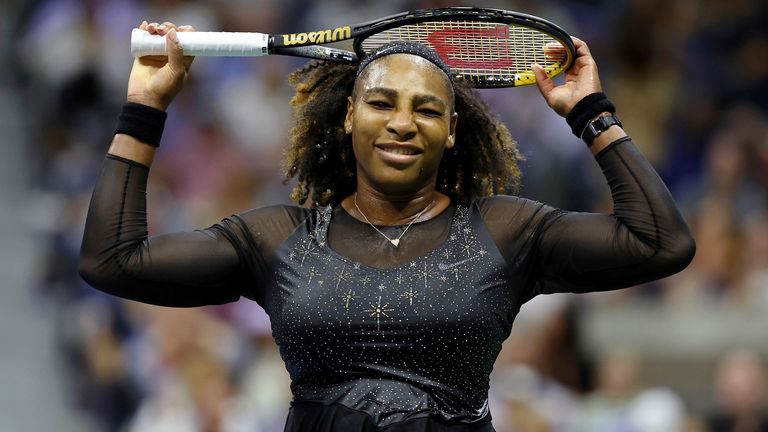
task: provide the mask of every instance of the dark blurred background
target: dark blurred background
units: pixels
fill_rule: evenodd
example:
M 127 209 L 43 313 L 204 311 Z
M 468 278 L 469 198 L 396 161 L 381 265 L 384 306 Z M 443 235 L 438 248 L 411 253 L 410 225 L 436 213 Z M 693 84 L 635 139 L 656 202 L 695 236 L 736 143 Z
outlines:
M 61 0 L 0 2 L 0 127 L 3 152 L 0 167 L 0 431 L 281 432 L 290 396 L 286 374 L 271 338 L 268 321 L 260 307 L 246 300 L 220 307 L 184 310 L 153 307 L 112 298 L 87 286 L 75 272 L 87 204 L 121 106 L 132 60 L 129 50 L 129 30 L 144 19 L 194 25 L 198 30 L 292 32 L 365 21 L 408 9 L 458 5 L 497 7 L 543 16 L 588 42 L 598 63 L 604 87 L 629 132 L 666 181 L 695 233 L 699 252 L 690 267 L 674 277 L 635 288 L 605 294 L 545 296 L 526 304 L 498 361 L 491 382 L 492 410 L 498 432 L 589 431 L 767 431 L 765 365 L 768 343 L 768 13 L 760 0 L 703 0 L 457 1 L 160 0 Z M 302 64 L 302 59 L 278 58 L 197 58 L 187 86 L 171 107 L 161 150 L 152 170 L 149 199 L 151 232 L 157 233 L 206 227 L 233 213 L 263 205 L 289 202 L 279 166 L 290 122 L 288 72 Z M 612 211 L 603 179 L 588 150 L 571 135 L 565 122 L 549 111 L 535 87 L 481 92 L 514 134 L 526 157 L 522 195 L 570 210 Z

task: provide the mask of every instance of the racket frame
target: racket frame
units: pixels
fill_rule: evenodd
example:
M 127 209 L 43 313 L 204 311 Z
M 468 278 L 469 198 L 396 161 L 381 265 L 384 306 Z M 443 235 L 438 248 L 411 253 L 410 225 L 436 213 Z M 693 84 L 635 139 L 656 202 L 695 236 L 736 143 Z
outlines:
M 363 48 L 364 41 L 369 37 L 398 27 L 426 22 L 456 20 L 477 21 L 504 24 L 514 24 L 534 29 L 548 35 L 565 47 L 566 59 L 561 63 L 555 63 L 544 68 L 549 77 L 554 77 L 566 70 L 574 62 L 576 49 L 570 36 L 561 28 L 555 24 L 539 17 L 522 13 L 498 9 L 469 7 L 450 7 L 447 8 L 423 9 L 399 13 L 375 20 L 350 26 L 305 33 L 270 35 L 268 50 L 270 54 L 289 55 L 346 63 L 354 63 L 368 54 Z M 467 79 L 474 86 L 479 88 L 512 87 L 535 83 L 535 76 L 531 72 L 515 74 L 514 78 L 464 76 L 457 74 L 457 79 Z M 328 47 L 312 47 L 320 37 L 323 34 L 322 43 L 329 43 L 352 39 L 354 52 Z M 285 40 L 294 42 L 285 45 Z M 330 38 L 324 37 L 330 33 Z

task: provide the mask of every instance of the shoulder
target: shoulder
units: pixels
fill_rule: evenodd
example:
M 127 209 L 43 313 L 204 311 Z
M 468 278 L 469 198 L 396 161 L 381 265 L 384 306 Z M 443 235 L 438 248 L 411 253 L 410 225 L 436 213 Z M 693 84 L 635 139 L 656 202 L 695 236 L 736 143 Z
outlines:
M 560 214 L 561 211 L 538 201 L 515 196 L 503 195 L 479 198 L 473 202 L 486 228 L 498 244 L 506 244 L 520 238 L 528 238 L 540 230 L 545 223 Z
M 240 250 L 258 251 L 262 256 L 270 257 L 273 253 L 312 213 L 312 209 L 288 205 L 275 205 L 256 208 L 234 215 L 221 221 L 215 228 L 223 233 Z
M 224 219 L 215 226 L 222 230 L 237 237 L 257 239 L 284 239 L 294 231 L 300 224 L 304 222 L 311 213 L 312 209 L 288 205 L 276 205 L 256 208 L 236 214 Z
M 260 226 L 275 226 L 288 225 L 294 227 L 303 222 L 311 214 L 312 209 L 291 205 L 274 205 L 256 208 L 232 216 L 241 220 L 249 227 Z
M 501 219 L 506 220 L 523 218 L 526 219 L 538 214 L 543 214 L 551 212 L 554 208 L 538 201 L 516 196 L 506 195 L 494 195 L 496 196 L 484 197 L 475 199 L 472 203 L 479 211 L 483 218 L 486 222 Z

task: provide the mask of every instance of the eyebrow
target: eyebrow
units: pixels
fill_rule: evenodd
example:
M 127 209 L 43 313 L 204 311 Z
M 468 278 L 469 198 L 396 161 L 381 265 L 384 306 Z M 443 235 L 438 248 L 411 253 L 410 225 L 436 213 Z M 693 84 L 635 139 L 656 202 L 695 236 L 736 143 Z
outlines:
M 442 99 L 436 96 L 428 94 L 418 94 L 413 99 L 413 105 L 419 105 L 425 103 L 434 103 L 440 106 L 444 111 L 448 104 Z M 384 87 L 374 87 L 364 91 L 366 96 L 374 93 L 378 93 L 390 98 L 397 98 L 398 92 L 392 89 Z

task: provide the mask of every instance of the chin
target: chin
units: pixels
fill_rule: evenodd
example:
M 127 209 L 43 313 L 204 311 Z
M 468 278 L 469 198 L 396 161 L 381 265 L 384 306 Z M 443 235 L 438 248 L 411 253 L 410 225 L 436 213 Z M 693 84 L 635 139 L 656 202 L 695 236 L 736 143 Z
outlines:
M 408 173 L 400 172 L 399 175 L 395 175 L 377 178 L 372 184 L 376 189 L 388 194 L 397 195 L 405 195 L 412 194 L 424 189 L 430 185 L 434 188 L 435 186 L 436 177 L 427 178 L 423 178 L 417 175 L 411 175 Z

